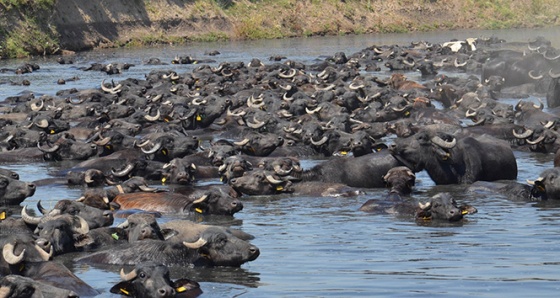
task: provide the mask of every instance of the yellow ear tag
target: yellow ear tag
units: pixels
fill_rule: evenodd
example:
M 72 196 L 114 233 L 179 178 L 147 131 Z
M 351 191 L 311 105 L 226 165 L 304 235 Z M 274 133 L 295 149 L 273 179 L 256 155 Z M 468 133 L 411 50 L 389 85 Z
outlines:
M 51 129 L 50 132 L 50 134 L 55 134 L 55 130 Z
M 224 178 L 222 177 L 220 177 L 220 182 L 223 182 L 224 180 Z
M 199 115 L 196 116 L 196 121 L 201 121 L 202 119 L 203 118 Z
M 122 293 L 128 296 L 129 294 L 129 292 L 122 288 L 119 289 L 121 292 Z
M 408 112 L 407 110 L 404 114 L 404 116 L 409 116 L 410 114 L 409 110 Z
M 431 220 L 431 217 L 422 217 L 423 220 Z
M 7 212 L 3 211 L 1 212 L 0 213 L 0 220 L 2 220 L 6 219 L 6 213 Z
M 117 233 L 113 233 L 112 235 L 111 233 L 111 237 L 115 239 L 115 240 L 119 240 L 119 235 L 118 237 Z
M 343 155 L 347 155 L 348 152 L 344 151 L 340 151 L 340 154 Z
M 181 293 L 187 290 L 185 287 L 181 286 L 182 287 L 179 287 L 175 289 L 177 291 L 175 292 Z
M 23 262 L 19 268 L 19 271 L 21 272 L 25 269 L 25 265 Z
M 161 152 L 163 155 L 167 155 L 168 153 L 169 152 L 165 149 L 162 149 Z
M 166 182 L 167 179 L 164 177 L 161 179 L 162 184 Z
M 466 210 L 464 210 L 460 213 L 463 215 L 470 213 Z
M 106 145 L 105 148 L 109 150 L 113 149 L 112 148 L 112 146 L 110 145 Z
M 193 64 L 197 64 L 198 62 L 196 59 L 193 63 Z
M 277 191 L 282 191 L 284 188 L 282 186 L 278 185 L 276 188 Z
M 163 122 L 168 122 L 171 120 L 167 117 L 166 116 L 163 120 L 165 121 Z
M 199 208 L 195 208 L 195 211 L 201 214 L 203 213 L 203 210 Z

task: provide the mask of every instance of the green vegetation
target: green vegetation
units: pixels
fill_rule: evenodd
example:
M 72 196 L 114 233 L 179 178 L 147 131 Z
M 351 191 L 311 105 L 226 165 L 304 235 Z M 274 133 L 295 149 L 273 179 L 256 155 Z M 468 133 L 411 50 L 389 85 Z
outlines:
M 116 26 L 107 21 L 107 29 L 115 40 L 103 40 L 103 46 L 127 47 L 146 46 L 160 44 L 183 44 L 193 41 L 212 41 L 234 39 L 269 39 L 302 36 L 378 33 L 397 33 L 465 28 L 494 29 L 547 26 L 557 25 L 560 8 L 557 0 L 403 0 L 234 0 L 125 0 L 104 1 L 102 5 L 92 5 L 91 0 L 74 0 L 73 4 L 77 5 L 84 21 L 91 22 L 101 21 L 96 18 L 115 8 L 115 15 L 127 20 L 127 24 Z M 56 30 L 57 25 L 70 23 L 74 19 L 64 14 L 67 3 L 62 0 L 0 0 L 0 57 L 23 57 L 31 55 L 46 55 L 56 53 L 59 49 L 59 44 L 69 39 Z M 179 24 L 180 28 L 176 29 L 160 24 Z M 95 44 L 98 37 L 90 37 L 90 44 Z M 79 34 L 87 38 L 93 34 Z M 108 35 L 101 33 L 102 39 Z M 141 28 L 147 23 L 151 26 Z

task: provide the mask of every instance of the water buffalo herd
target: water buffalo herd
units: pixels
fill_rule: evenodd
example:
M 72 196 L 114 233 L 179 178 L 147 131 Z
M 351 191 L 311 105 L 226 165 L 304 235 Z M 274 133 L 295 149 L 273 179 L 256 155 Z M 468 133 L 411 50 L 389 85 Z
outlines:
M 100 71 L 100 85 L 89 89 L 62 89 L 54 95 L 36 96 L 30 92 L 2 99 L 0 158 L 2 162 L 62 161 L 64 166 L 45 179 L 29 182 L 21 181 L 18 173 L 0 168 L 0 201 L 4 212 L 0 220 L 0 297 L 64 297 L 93 296 L 101 294 L 56 260 L 71 254 L 74 263 L 122 265 L 121 281 L 114 281 L 111 293 L 135 297 L 197 297 L 202 291 L 198 282 L 186 279 L 170 280 L 169 266 L 239 266 L 259 258 L 260 250 L 249 242 L 255 236 L 218 225 L 203 225 L 189 220 L 206 216 L 232 216 L 244 210 L 243 201 L 248 196 L 297 195 L 319 199 L 324 196 L 355 196 L 367 198 L 357 212 L 392 214 L 420 222 L 457 222 L 478 210 L 467 204 L 459 205 L 449 193 L 438 193 L 423 203 L 414 198 L 415 173 L 425 170 L 435 184 L 459 184 L 498 191 L 516 200 L 560 200 L 560 170 L 554 166 L 533 180 L 518 184 L 517 151 L 554 155 L 559 150 L 560 52 L 546 39 L 538 38 L 525 42 L 509 42 L 493 37 L 450 41 L 440 44 L 421 41 L 404 45 L 375 45 L 348 55 L 341 51 L 309 64 L 280 57 L 264 62 L 258 59 L 218 63 L 177 56 L 171 64 L 194 64 L 185 72 L 167 69 L 158 57 L 145 63 L 159 62 L 157 69 L 145 74 L 145 79 L 107 79 L 114 73 L 126 74 L 132 63 L 83 66 L 82 71 Z M 27 206 L 19 207 L 37 188 L 60 183 L 84 192 L 73 200 L 60 200 L 50 210 L 37 203 L 38 215 Z M 368 188 L 388 188 L 386 197 L 368 197 Z M 176 221 L 158 222 L 160 214 L 172 214 Z M 41 67 L 22 66 L 29 72 L 41 72 Z M 115 217 L 128 217 L 123 224 L 114 224 Z M 302 161 L 314 161 L 311 166 L 302 166 Z

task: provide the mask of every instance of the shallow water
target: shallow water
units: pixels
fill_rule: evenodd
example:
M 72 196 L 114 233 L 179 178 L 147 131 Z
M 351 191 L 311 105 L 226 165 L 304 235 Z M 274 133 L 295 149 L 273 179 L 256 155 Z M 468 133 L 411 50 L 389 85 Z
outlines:
M 251 242 L 261 249 L 259 258 L 238 268 L 173 268 L 173 278 L 186 277 L 199 281 L 206 297 L 414 297 L 418 296 L 465 297 L 556 297 L 560 286 L 560 264 L 557 251 L 560 246 L 560 203 L 540 203 L 516 202 L 488 193 L 466 193 L 463 186 L 435 186 L 426 173 L 418 173 L 414 197 L 423 200 L 440 191 L 452 192 L 458 201 L 474 205 L 479 211 L 460 224 L 438 226 L 419 225 L 411 219 L 385 215 L 371 215 L 357 210 L 367 199 L 384 196 L 386 189 L 368 190 L 367 194 L 352 198 L 274 197 L 248 197 L 243 200 L 244 209 L 232 218 L 209 218 L 208 222 L 236 227 L 256 236 Z M 197 58 L 207 58 L 203 51 L 217 49 L 223 54 L 211 58 L 220 61 L 248 61 L 255 56 L 267 64 L 269 56 L 280 54 L 297 61 L 309 62 L 321 56 L 343 51 L 347 55 L 374 44 L 407 44 L 413 41 L 443 42 L 455 38 L 495 36 L 511 41 L 526 41 L 540 34 L 558 44 L 558 28 L 542 30 L 476 31 L 458 31 L 416 34 L 352 36 L 223 43 L 195 44 L 184 47 L 170 46 L 146 49 L 105 50 L 78 54 L 74 65 L 60 65 L 50 58 L 33 60 L 42 67 L 39 71 L 23 76 L 0 74 L 0 81 L 28 79 L 33 83 L 28 87 L 0 85 L 0 99 L 30 90 L 38 94 L 53 94 L 60 89 L 75 88 L 97 88 L 103 79 L 141 78 L 151 70 L 160 68 L 190 71 L 194 65 L 146 66 L 141 62 L 153 56 L 168 62 L 177 55 L 191 55 Z M 118 267 L 95 267 L 82 264 L 68 264 L 77 275 L 102 293 L 99 297 L 113 297 L 107 291 L 119 280 Z M 541 171 L 552 166 L 552 155 L 516 152 L 519 170 L 518 182 L 537 178 Z M 82 189 L 55 185 L 39 187 L 36 193 L 22 203 L 33 208 L 40 199 L 47 208 L 60 199 L 75 199 L 81 195 Z M 57 164 L 36 163 L 32 164 L 4 164 L 0 166 L 17 171 L 25 182 L 48 178 L 50 173 L 60 168 Z M 95 72 L 84 72 L 76 69 L 94 62 L 125 62 L 137 64 L 122 75 L 108 76 Z M 0 68 L 19 66 L 24 60 L 0 60 Z M 76 75 L 81 79 L 62 86 L 54 84 L 58 78 L 68 78 Z M 304 161 L 308 168 L 312 161 Z M 123 220 L 117 217 L 115 225 Z

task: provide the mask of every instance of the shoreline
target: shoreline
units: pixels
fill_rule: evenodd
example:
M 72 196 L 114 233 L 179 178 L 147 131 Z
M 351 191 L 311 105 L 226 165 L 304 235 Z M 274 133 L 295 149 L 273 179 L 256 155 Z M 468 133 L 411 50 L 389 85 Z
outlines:
M 138 47 L 160 44 L 186 44 L 197 41 L 276 39 L 296 37 L 331 36 L 352 34 L 434 32 L 441 30 L 476 29 L 541 28 L 559 25 L 560 7 L 553 0 L 507 0 L 492 4 L 477 0 L 421 1 L 398 1 L 280 0 L 276 1 L 216 0 L 181 1 L 177 0 L 95 1 L 75 0 L 71 2 L 52 0 L 35 0 L 19 6 L 9 5 L 7 0 L 0 0 L 0 14 L 7 16 L 0 23 L 0 58 L 9 58 L 48 55 L 57 55 L 100 48 Z

